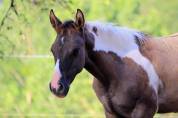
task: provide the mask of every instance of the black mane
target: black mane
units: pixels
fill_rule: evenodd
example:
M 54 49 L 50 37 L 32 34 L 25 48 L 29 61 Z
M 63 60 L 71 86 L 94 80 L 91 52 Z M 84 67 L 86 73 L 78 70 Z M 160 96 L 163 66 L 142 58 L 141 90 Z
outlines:
M 72 28 L 70 27 L 74 28 L 75 22 L 72 20 L 68 20 L 66 21 L 62 24 L 62 28 L 66 29 L 67 28 Z

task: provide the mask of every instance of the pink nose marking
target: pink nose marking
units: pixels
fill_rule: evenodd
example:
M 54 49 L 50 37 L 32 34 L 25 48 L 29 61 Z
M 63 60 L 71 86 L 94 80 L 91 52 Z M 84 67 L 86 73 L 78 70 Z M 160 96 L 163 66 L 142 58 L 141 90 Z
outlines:
M 58 82 L 59 82 L 61 77 L 61 73 L 59 67 L 59 60 L 58 58 L 56 63 L 54 72 L 52 76 L 51 87 L 56 89 L 56 91 L 59 87 Z

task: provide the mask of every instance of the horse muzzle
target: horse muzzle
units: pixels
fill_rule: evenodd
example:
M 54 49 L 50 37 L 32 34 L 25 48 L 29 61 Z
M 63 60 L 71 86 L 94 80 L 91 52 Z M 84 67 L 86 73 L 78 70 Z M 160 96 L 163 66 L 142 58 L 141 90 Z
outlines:
M 51 82 L 49 85 L 50 91 L 56 96 L 60 98 L 64 98 L 67 94 L 69 90 L 69 88 L 68 84 L 65 83 L 61 81 L 59 81 L 58 84 L 58 86 L 54 88 L 53 86 L 52 88 Z
M 53 73 L 52 80 L 49 85 L 49 87 L 52 93 L 58 97 L 62 98 L 66 96 L 68 92 L 69 88 L 69 85 L 66 80 L 62 75 L 60 71 L 56 71 Z

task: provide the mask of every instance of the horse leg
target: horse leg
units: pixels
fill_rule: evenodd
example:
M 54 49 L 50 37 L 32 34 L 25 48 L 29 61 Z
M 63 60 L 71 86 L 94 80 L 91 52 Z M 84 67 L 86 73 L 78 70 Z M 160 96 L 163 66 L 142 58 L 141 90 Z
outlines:
M 94 79 L 93 84 L 93 88 L 97 97 L 104 107 L 105 114 L 106 118 L 117 118 L 116 115 L 112 114 L 111 110 L 108 103 L 107 94 L 102 84 L 95 78 Z
M 131 118 L 153 118 L 154 115 L 157 111 L 158 106 L 156 94 L 153 95 L 153 94 L 150 96 L 145 96 L 138 100 L 134 109 L 131 115 Z

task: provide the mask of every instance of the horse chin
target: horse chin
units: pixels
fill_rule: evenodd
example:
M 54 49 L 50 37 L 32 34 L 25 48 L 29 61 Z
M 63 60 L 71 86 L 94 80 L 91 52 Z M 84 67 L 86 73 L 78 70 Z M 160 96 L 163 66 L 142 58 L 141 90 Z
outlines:
M 69 89 L 69 87 L 65 87 L 65 89 L 61 92 L 62 91 L 58 91 L 55 95 L 59 98 L 65 98 L 67 96 Z
M 61 99 L 66 97 L 68 95 L 54 95 L 57 97 Z
M 65 98 L 67 95 L 67 93 L 63 93 L 65 94 L 54 94 L 56 97 L 61 98 Z

